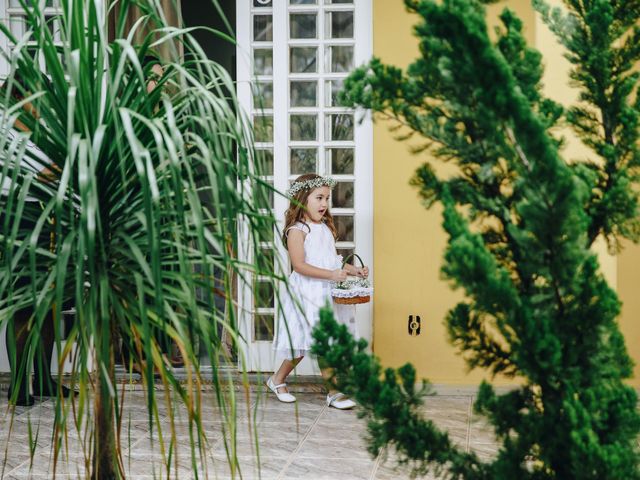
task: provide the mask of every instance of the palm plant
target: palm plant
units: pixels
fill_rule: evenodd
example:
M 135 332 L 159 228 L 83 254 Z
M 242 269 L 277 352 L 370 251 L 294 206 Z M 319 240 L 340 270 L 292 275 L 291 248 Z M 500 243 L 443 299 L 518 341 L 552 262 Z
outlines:
M 23 142 L 0 141 L 3 181 L 11 179 L 12 190 L 0 200 L 7 219 L 0 227 L 0 313 L 3 323 L 24 306 L 35 305 L 28 337 L 30 352 L 36 351 L 47 312 L 53 310 L 60 364 L 73 355 L 73 381 L 80 394 L 72 403 L 59 396 L 56 403 L 56 438 L 63 438 L 67 418 L 73 411 L 77 425 L 88 424 L 94 429 L 86 450 L 92 478 L 122 478 L 125 474 L 119 450 L 120 407 L 114 367 L 119 335 L 132 344 L 132 361 L 142 367 L 150 421 L 159 425 L 153 373 L 159 369 L 164 386 L 174 391 L 186 406 L 190 423 L 192 465 L 196 466 L 198 439 L 202 440 L 200 386 L 203 380 L 193 339 L 201 339 L 211 360 L 217 402 L 225 403 L 217 370 L 221 328 L 238 341 L 232 290 L 234 277 L 246 278 L 259 267 L 269 276 L 271 269 L 256 254 L 254 265 L 237 259 L 238 221 L 245 222 L 256 252 L 259 242 L 271 242 L 274 223 L 265 206 L 266 195 L 257 196 L 249 187 L 259 181 L 249 124 L 241 112 L 229 74 L 206 56 L 187 29 L 169 26 L 157 2 L 143 0 L 135 2 L 143 15 L 130 31 L 126 26 L 131 2 L 105 2 L 98 0 L 62 0 L 58 24 L 60 41 L 56 40 L 41 4 L 20 0 L 26 16 L 27 36 L 16 39 L 4 23 L 0 27 L 15 47 L 4 54 L 12 66 L 3 96 L 3 124 L 6 129 L 20 120 L 30 131 L 31 139 L 51 160 L 49 176 L 29 175 L 30 155 Z M 179 383 L 164 360 L 162 338 L 167 338 L 179 348 L 186 362 L 187 384 Z M 147 93 L 150 67 L 141 60 L 160 47 L 169 52 L 157 89 Z M 65 304 L 72 304 L 78 313 L 63 350 L 58 321 Z M 214 291 L 223 292 L 226 308 L 215 308 Z M 107 14 L 114 15 L 115 31 L 107 32 Z M 21 225 L 30 219 L 35 227 L 27 232 Z M 35 109 L 22 108 L 28 101 Z M 29 279 L 23 286 L 17 278 Z

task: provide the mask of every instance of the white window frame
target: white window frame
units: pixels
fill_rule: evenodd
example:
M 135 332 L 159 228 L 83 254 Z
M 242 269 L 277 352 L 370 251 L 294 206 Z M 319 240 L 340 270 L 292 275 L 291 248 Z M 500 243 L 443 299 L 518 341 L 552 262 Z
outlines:
M 11 30 L 11 25 L 10 21 L 13 13 L 14 17 L 19 12 L 23 11 L 21 7 L 11 7 L 10 4 L 11 0 L 0 0 L 0 20 Z M 0 81 L 4 80 L 9 73 L 10 68 L 10 64 L 4 56 L 0 56 Z M 11 46 L 8 38 L 4 34 L 0 34 L 0 47 L 4 52 L 8 52 Z M 53 16 L 61 12 L 61 8 L 55 7 L 44 7 L 44 13 L 46 17 Z M 56 42 L 61 44 L 58 31 L 58 37 Z M 44 66 L 44 61 L 41 57 L 41 66 Z M 40 2 L 45 4 L 45 0 L 38 0 Z
M 324 73 L 324 67 L 326 46 L 345 43 L 354 45 L 354 65 L 359 66 L 368 62 L 372 54 L 372 0 L 354 0 L 353 5 L 331 5 L 331 10 L 354 10 L 354 39 L 324 39 L 324 0 L 318 0 L 317 5 L 289 5 L 289 0 L 273 0 L 271 9 L 260 9 L 261 13 L 272 12 L 273 26 L 273 125 L 274 187 L 280 191 L 285 191 L 296 175 L 289 175 L 289 112 L 312 112 L 318 114 L 317 142 L 299 142 L 300 146 L 318 146 L 319 174 L 326 174 L 328 168 L 325 151 L 329 143 L 318 141 L 324 138 L 324 113 L 353 112 L 342 107 L 325 107 L 325 81 L 343 75 Z M 373 260 L 373 129 L 369 112 L 355 111 L 354 116 L 354 139 L 344 145 L 355 146 L 354 175 L 334 176 L 338 180 L 355 180 L 354 209 L 331 209 L 334 214 L 355 212 L 354 235 L 357 253 L 371 265 Z M 253 294 L 249 285 L 239 284 L 239 313 L 240 331 L 246 341 L 239 356 L 239 368 L 251 371 L 271 371 L 281 359 L 276 359 L 270 341 L 254 342 L 252 311 Z M 237 89 L 239 102 L 250 116 L 252 111 L 252 56 L 253 0 L 238 0 L 236 4 L 237 31 Z M 318 63 L 318 74 L 289 74 L 289 45 L 319 45 Z M 312 78 L 318 82 L 318 107 L 290 109 L 289 84 L 291 79 Z M 317 25 L 318 39 L 289 40 L 289 11 L 302 12 L 308 11 L 319 12 Z M 357 321 L 361 336 L 371 342 L 372 337 L 372 304 L 357 306 Z M 288 199 L 277 195 L 273 205 L 279 228 L 283 228 L 283 215 L 288 205 Z M 297 369 L 299 374 L 319 374 L 317 363 L 305 359 Z M 289 265 L 285 246 L 279 245 L 277 254 L 282 265 Z M 248 231 L 240 227 L 240 242 L 246 242 Z M 338 241 L 337 248 L 349 246 Z M 338 142 L 329 145 L 340 147 Z M 240 245 L 239 252 L 244 250 Z
M 0 0 L 0 21 L 5 25 L 9 26 L 9 17 L 7 7 L 9 0 Z M 0 81 L 4 80 L 8 74 L 9 70 L 9 65 L 7 61 L 3 54 L 0 58 Z M 3 52 L 7 51 L 8 42 L 8 38 L 4 34 L 0 34 L 0 48 Z

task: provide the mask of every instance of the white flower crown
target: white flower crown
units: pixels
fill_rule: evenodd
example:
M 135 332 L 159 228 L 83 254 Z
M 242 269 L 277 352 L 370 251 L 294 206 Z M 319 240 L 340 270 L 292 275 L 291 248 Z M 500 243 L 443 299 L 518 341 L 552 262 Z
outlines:
M 334 179 L 327 177 L 318 177 L 313 179 L 304 181 L 298 181 L 294 182 L 286 192 L 286 195 L 291 198 L 300 191 L 309 189 L 310 190 L 321 187 L 326 186 L 332 188 L 336 185 L 336 181 Z

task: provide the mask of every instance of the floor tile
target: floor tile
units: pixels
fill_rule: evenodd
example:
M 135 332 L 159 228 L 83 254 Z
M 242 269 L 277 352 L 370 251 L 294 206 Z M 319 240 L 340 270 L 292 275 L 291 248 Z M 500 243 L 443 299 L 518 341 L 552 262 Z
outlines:
M 278 477 L 287 463 L 286 459 L 277 457 L 273 458 L 261 455 L 259 460 L 254 456 L 238 456 L 237 459 L 235 478 L 252 479 L 262 478 L 267 479 L 274 479 Z M 214 478 L 227 479 L 232 478 L 231 468 L 225 456 L 214 455 L 212 460 L 207 461 L 208 478 Z M 260 470 L 257 469 L 259 464 Z
M 373 477 L 373 480 L 410 480 L 411 478 L 409 468 L 400 466 L 386 465 L 379 465 Z M 445 477 L 430 473 L 425 476 L 419 477 L 422 480 L 438 480 Z
M 358 436 L 352 437 L 348 437 L 342 436 L 341 438 L 321 435 L 314 435 L 313 430 L 302 444 L 296 455 L 299 458 L 319 458 L 328 457 L 336 459 L 348 459 L 371 460 L 371 457 L 366 450 L 366 444 L 364 440 Z
M 469 447 L 471 452 L 474 452 L 482 461 L 487 462 L 494 460 L 497 456 L 499 450 L 499 446 L 494 443 L 478 443 L 474 441 L 471 441 Z
M 312 426 L 311 432 L 315 435 L 323 436 L 327 438 L 333 438 L 338 439 L 346 437 L 347 438 L 351 438 L 355 437 L 362 438 L 368 434 L 367 424 L 363 421 L 359 422 L 349 422 L 345 424 L 329 423 L 325 423 L 319 420 L 317 423 Z
M 250 456 L 254 456 L 258 453 L 263 458 L 270 458 L 274 457 L 287 459 L 298 446 L 303 437 L 293 434 L 279 434 L 268 436 L 264 435 L 257 438 L 246 436 L 236 438 L 234 442 L 227 439 L 226 448 L 223 440 L 218 441 L 212 449 L 213 455 L 223 456 L 227 450 L 235 450 L 236 455 L 245 457 Z
M 315 422 L 322 410 L 308 410 L 301 408 L 294 410 L 293 407 L 288 411 L 281 408 L 266 407 L 262 408 L 258 407 L 256 410 L 252 411 L 251 420 L 260 424 L 278 424 L 282 423 L 287 424 L 302 424 Z
M 198 451 L 195 463 L 190 460 L 189 411 L 177 401 L 168 406 L 163 399 L 162 390 L 158 390 L 158 415 L 167 451 L 171 431 L 175 433 L 178 456 L 178 463 L 172 462 L 168 472 L 160 448 L 158 424 L 150 431 L 144 390 L 128 390 L 125 395 L 120 436 L 123 459 L 129 477 L 138 480 L 165 478 L 188 480 L 193 478 L 230 479 L 232 474 L 223 440 L 236 442 L 234 450 L 243 478 L 306 480 L 372 480 L 409 479 L 410 467 L 395 467 L 391 453 L 384 462 L 373 460 L 367 451 L 367 420 L 358 417 L 358 409 L 342 411 L 326 407 L 323 394 L 297 394 L 298 401 L 294 405 L 281 403 L 269 392 L 253 393 L 247 401 L 240 390 L 235 408 L 225 410 L 218 405 L 214 391 L 202 391 L 200 411 L 206 441 Z M 33 407 L 15 409 L 12 418 L 0 391 L 0 475 L 4 479 L 50 479 L 53 473 L 51 431 L 55 417 L 55 404 L 51 401 L 39 402 Z M 430 395 L 419 410 L 424 417 L 449 434 L 454 443 L 477 454 L 482 460 L 489 461 L 499 452 L 493 429 L 487 419 L 471 411 L 473 395 Z M 84 434 L 93 427 L 90 418 L 86 417 L 80 433 L 70 417 L 56 479 L 86 478 L 83 451 L 91 448 L 83 443 Z M 32 462 L 29 429 L 39 431 Z M 424 479 L 435 480 L 438 476 L 428 475 Z M 260 473 L 258 469 L 258 454 L 260 458 Z M 12 423 L 11 438 L 8 430 Z
M 0 478 L 4 479 L 6 475 L 26 462 L 30 462 L 31 456 L 28 452 L 14 453 L 5 456 L 4 448 L 0 456 Z
M 30 478 L 30 476 L 46 476 L 53 478 L 54 467 L 56 472 L 56 476 L 71 475 L 83 475 L 85 471 L 84 464 L 84 456 L 77 453 L 73 453 L 68 456 L 64 455 L 56 462 L 55 467 L 52 457 L 40 454 L 30 465 L 28 461 L 9 473 L 15 477 Z
M 321 458 L 297 458 L 297 456 L 287 468 L 281 478 L 288 480 L 334 480 L 338 479 L 343 480 L 368 480 L 371 476 L 375 465 L 375 461 L 369 460 L 349 459 Z
M 258 423 L 250 422 L 246 422 L 238 424 L 236 434 L 238 437 L 255 435 L 262 436 L 269 438 L 280 435 L 295 435 L 301 437 L 305 435 L 311 428 L 315 428 L 314 423 L 304 422 L 305 423 L 296 422 L 294 418 L 288 421 L 276 423 L 262 422 Z M 227 433 L 227 437 L 229 437 L 229 433 Z
M 365 425 L 366 427 L 366 420 L 359 418 L 357 409 L 345 410 L 340 410 L 333 408 L 326 408 L 318 418 L 318 423 L 324 425 L 336 425 L 347 429 L 350 426 L 355 426 L 359 427 Z

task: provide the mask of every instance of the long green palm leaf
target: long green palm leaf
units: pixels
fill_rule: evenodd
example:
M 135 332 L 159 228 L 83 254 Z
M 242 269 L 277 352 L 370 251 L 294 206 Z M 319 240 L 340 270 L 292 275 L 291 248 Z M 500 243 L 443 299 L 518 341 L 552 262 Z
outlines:
M 28 32 L 24 39 L 13 38 L 6 24 L 0 27 L 13 45 L 12 52 L 3 52 L 13 67 L 3 93 L 3 132 L 20 120 L 30 131 L 30 140 L 50 158 L 49 176 L 38 175 L 26 166 L 30 158 L 26 134 L 11 143 L 0 139 L 1 181 L 9 180 L 13 188 L 0 198 L 4 221 L 0 228 L 0 313 L 3 323 L 26 306 L 35 305 L 29 336 L 30 352 L 35 352 L 47 313 L 53 310 L 58 323 L 65 305 L 74 305 L 77 315 L 64 349 L 56 324 L 56 340 L 62 361 L 73 355 L 74 381 L 81 393 L 72 403 L 58 398 L 57 438 L 64 438 L 66 421 L 71 411 L 79 428 L 91 420 L 90 448 L 86 449 L 94 478 L 124 477 L 126 468 L 117 454 L 123 422 L 114 367 L 118 336 L 132 343 L 133 361 L 143 366 L 150 425 L 159 429 L 158 402 L 171 401 L 171 395 L 157 399 L 153 379 L 154 369 L 161 369 L 163 384 L 184 402 L 192 428 L 191 457 L 194 468 L 202 451 L 193 446 L 203 444 L 199 389 L 203 381 L 195 343 L 201 338 L 214 367 L 221 352 L 220 330 L 227 329 L 235 339 L 239 338 L 231 287 L 234 277 L 245 278 L 259 266 L 237 260 L 237 222 L 246 220 L 256 253 L 260 244 L 272 241 L 274 224 L 266 204 L 266 195 L 255 195 L 248 186 L 260 183 L 249 123 L 242 113 L 228 72 L 207 57 L 187 29 L 169 26 L 154 1 L 134 2 L 144 14 L 130 32 L 124 29 L 131 2 L 120 2 L 114 41 L 108 41 L 106 12 L 116 13 L 115 2 L 107 5 L 97 0 L 64 0 L 58 22 L 61 41 L 56 42 L 43 8 L 23 1 Z M 144 56 L 163 46 L 173 53 L 155 91 L 146 92 L 151 67 L 143 63 Z M 163 360 L 163 337 L 176 344 L 185 357 L 188 383 L 179 382 Z M 160 442 L 168 469 L 176 465 L 175 432 L 170 432 L 170 442 Z M 213 289 L 215 282 L 224 285 L 227 309 L 217 309 Z M 219 402 L 224 403 L 221 379 L 214 368 L 212 378 Z M 14 92 L 31 102 L 36 113 L 15 100 Z M 28 286 L 18 286 L 18 278 L 28 279 Z M 262 267 L 261 275 L 274 275 Z M 36 227 L 26 229 L 27 219 Z

